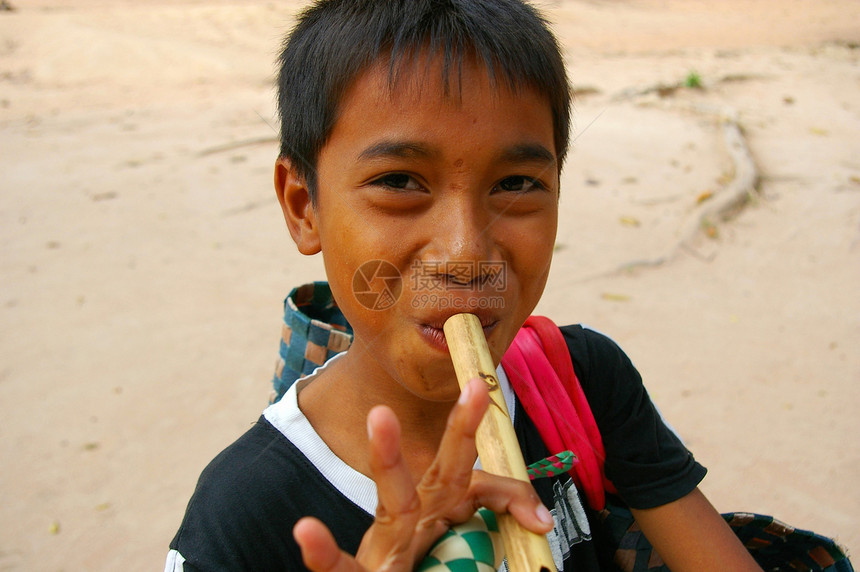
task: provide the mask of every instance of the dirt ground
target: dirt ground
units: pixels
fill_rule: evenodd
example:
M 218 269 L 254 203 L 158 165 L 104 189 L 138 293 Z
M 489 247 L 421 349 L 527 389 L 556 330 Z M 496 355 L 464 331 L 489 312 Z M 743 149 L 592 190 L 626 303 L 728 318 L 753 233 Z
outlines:
M 320 258 L 302 258 L 289 241 L 271 186 L 276 148 L 272 84 L 275 53 L 301 2 L 12 0 L 15 11 L 0 12 L 0 407 L 0 570 L 159 570 L 199 473 L 208 461 L 255 420 L 266 403 L 278 345 L 282 300 L 291 287 L 324 277 Z M 549 286 L 537 311 L 561 323 L 583 322 L 611 335 L 631 354 L 660 409 L 710 471 L 702 486 L 718 509 L 758 512 L 839 539 L 849 550 L 860 551 L 860 414 L 860 4 L 852 0 L 627 0 L 561 0 L 541 3 L 563 42 L 577 96 L 575 145 L 564 173 L 558 246 Z M 725 194 L 740 191 L 743 206 L 713 213 Z M 759 180 L 756 189 L 738 188 L 751 164 Z M 741 147 L 725 142 L 730 133 L 742 134 Z

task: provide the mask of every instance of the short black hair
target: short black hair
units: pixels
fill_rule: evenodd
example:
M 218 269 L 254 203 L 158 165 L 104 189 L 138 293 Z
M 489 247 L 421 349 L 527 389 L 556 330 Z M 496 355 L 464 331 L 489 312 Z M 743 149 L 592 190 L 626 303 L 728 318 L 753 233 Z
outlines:
M 320 0 L 300 14 L 296 25 L 285 40 L 279 60 L 278 107 L 280 118 L 280 156 L 290 161 L 307 185 L 312 199 L 316 197 L 316 168 L 318 157 L 334 126 L 342 97 L 353 81 L 382 57 L 389 60 L 389 78 L 394 81 L 401 63 L 425 50 L 433 57 L 442 57 L 445 87 L 449 86 L 452 70 L 459 71 L 465 58 L 474 57 L 485 66 L 492 81 L 505 82 L 513 91 L 526 86 L 547 97 L 553 115 L 555 144 L 559 170 L 568 149 L 571 94 L 559 46 L 547 23 L 534 7 L 521 0 Z

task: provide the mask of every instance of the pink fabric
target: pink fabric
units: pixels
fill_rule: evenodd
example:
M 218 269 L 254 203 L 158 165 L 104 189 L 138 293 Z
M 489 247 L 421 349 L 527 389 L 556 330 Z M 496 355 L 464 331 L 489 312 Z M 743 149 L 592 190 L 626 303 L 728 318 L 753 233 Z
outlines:
M 572 450 L 579 460 L 569 473 L 579 488 L 583 491 L 590 506 L 599 511 L 605 507 L 605 490 L 615 493 L 615 488 L 604 476 L 603 465 L 605 454 L 601 437 L 589 405 L 576 376 L 563 335 L 556 325 L 546 317 L 530 316 L 520 330 L 501 362 L 515 391 L 527 413 L 534 422 L 551 455 L 566 450 Z

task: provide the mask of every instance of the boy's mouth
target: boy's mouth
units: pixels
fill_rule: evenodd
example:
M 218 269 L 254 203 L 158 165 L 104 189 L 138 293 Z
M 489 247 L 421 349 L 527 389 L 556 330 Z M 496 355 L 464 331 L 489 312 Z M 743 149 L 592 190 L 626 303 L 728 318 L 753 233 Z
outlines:
M 444 320 L 439 321 L 434 320 L 428 323 L 421 323 L 418 328 L 421 336 L 433 347 L 448 354 L 448 347 L 443 330 Z M 485 337 L 488 338 L 500 320 L 492 317 L 478 315 Z

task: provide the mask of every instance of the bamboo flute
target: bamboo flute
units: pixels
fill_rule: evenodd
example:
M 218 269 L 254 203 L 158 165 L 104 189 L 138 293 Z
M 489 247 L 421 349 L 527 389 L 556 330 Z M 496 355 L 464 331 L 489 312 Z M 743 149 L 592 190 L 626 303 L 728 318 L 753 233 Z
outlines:
M 529 482 L 527 471 L 496 374 L 494 364 L 479 320 L 475 315 L 463 313 L 452 316 L 445 323 L 443 328 L 460 388 L 475 378 L 481 378 L 488 384 L 490 405 L 476 433 L 476 443 L 483 470 L 490 473 Z M 556 572 L 547 538 L 523 528 L 510 514 L 499 514 L 497 518 L 510 572 Z

